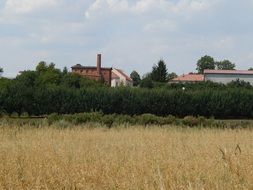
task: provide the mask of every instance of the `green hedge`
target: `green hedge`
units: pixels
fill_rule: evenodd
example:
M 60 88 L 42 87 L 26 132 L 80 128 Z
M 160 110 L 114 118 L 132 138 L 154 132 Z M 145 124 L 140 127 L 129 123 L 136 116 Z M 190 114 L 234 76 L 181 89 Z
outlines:
M 30 115 L 47 115 L 52 113 L 65 114 L 70 114 L 86 112 L 102 112 L 106 114 L 141 115 L 146 113 L 161 116 L 173 115 L 179 117 L 184 117 L 188 115 L 221 118 L 253 118 L 253 89 L 247 89 L 236 88 L 226 89 L 206 89 L 190 91 L 158 89 L 137 89 L 127 88 L 87 88 L 75 89 L 58 86 L 52 86 L 41 88 L 28 88 L 20 86 L 14 86 L 10 85 L 6 90 L 0 90 L 0 110 L 8 114 L 17 113 L 20 115 L 23 113 Z

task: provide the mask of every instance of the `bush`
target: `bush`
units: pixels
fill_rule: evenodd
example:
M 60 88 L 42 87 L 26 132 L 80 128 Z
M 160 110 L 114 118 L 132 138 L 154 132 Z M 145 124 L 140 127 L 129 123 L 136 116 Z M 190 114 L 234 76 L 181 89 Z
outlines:
M 177 118 L 174 116 L 170 115 L 161 119 L 161 123 L 159 124 L 163 125 L 167 125 L 176 124 L 177 122 Z
M 54 113 L 52 114 L 51 114 L 47 117 L 49 125 L 51 125 L 56 122 L 62 119 L 64 117 L 59 115 L 60 114 Z
M 160 118 L 154 115 L 150 114 L 144 114 L 136 117 L 137 123 L 141 125 L 146 125 L 144 126 L 154 124 L 159 124 L 159 122 Z
M 193 116 L 188 116 L 184 117 L 182 121 L 184 125 L 190 126 L 191 127 L 199 125 L 200 123 L 198 119 L 199 118 L 197 118 Z

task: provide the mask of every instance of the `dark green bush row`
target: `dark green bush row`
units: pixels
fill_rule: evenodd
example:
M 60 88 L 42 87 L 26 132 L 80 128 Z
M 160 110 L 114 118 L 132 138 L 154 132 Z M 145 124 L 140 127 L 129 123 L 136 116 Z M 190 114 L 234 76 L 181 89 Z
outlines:
M 41 88 L 31 88 L 21 87 L 13 89 L 11 85 L 7 89 L 0 91 L 0 110 L 10 114 L 14 112 L 21 114 L 25 112 L 29 115 L 47 115 L 52 113 L 65 114 L 72 114 L 76 113 L 100 111 L 107 114 L 140 115 L 146 113 L 162 116 L 172 115 L 182 117 L 189 115 L 222 118 L 253 118 L 253 90 L 245 89 L 207 90 L 191 91 L 156 89 L 151 90 L 143 89 L 119 88 L 114 89 L 108 88 L 102 88 L 74 89 L 57 86 Z

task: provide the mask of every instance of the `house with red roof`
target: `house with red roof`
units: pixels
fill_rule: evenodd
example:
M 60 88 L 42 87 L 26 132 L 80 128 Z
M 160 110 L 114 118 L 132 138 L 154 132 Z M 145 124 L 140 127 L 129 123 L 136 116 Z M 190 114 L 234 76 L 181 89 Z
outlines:
M 204 75 L 200 74 L 192 73 L 188 73 L 190 74 L 184 74 L 180 76 L 173 79 L 171 79 L 173 80 L 169 82 L 171 83 L 190 83 L 203 82 L 204 80 Z
M 71 67 L 72 69 L 72 73 L 75 73 L 87 78 L 98 81 L 103 80 L 107 85 L 111 86 L 112 70 L 112 68 L 107 68 L 101 67 L 101 54 L 97 54 L 97 66 L 83 66 L 80 64 L 75 65 Z
M 204 70 L 204 79 L 205 81 L 209 81 L 226 84 L 230 82 L 238 80 L 248 82 L 252 85 L 253 85 L 253 71 L 243 70 Z
M 112 76 L 111 85 L 112 87 L 125 86 L 133 86 L 133 80 L 125 73 L 121 70 L 119 69 L 113 68 L 112 71 Z

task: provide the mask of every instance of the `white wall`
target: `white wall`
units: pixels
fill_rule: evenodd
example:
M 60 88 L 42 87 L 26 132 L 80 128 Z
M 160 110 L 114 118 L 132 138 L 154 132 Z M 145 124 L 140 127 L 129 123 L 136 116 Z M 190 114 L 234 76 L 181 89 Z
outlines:
M 235 81 L 239 79 L 241 81 L 250 82 L 252 86 L 253 84 L 253 75 L 247 75 L 231 74 L 205 74 L 205 81 L 212 81 L 214 82 L 226 84 L 230 82 Z
M 123 86 L 121 85 L 126 86 L 133 86 L 133 82 L 129 82 L 131 81 L 126 80 L 125 76 L 124 76 L 119 72 L 115 69 L 113 69 L 112 72 L 113 72 L 120 78 L 118 79 L 113 79 L 111 85 L 112 87 Z
M 120 86 L 120 79 L 112 79 L 111 83 L 111 87 L 115 87 Z

